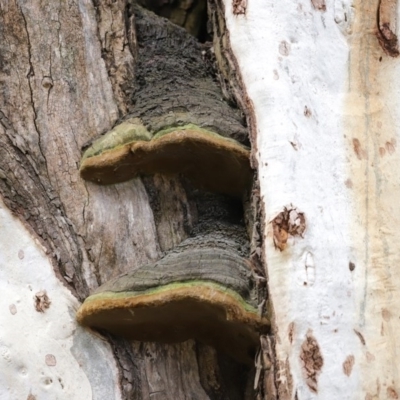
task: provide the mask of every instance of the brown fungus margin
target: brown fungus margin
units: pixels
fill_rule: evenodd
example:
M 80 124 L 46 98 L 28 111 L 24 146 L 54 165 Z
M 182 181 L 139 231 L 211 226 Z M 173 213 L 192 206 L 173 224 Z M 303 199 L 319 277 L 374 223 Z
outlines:
M 101 330 L 105 330 L 113 334 L 132 340 L 171 343 L 181 342 L 194 338 L 230 355 L 238 361 L 249 365 L 253 363 L 256 350 L 259 344 L 259 332 L 266 331 L 269 327 L 269 321 L 265 318 L 260 317 L 256 311 L 245 306 L 243 300 L 229 290 L 220 285 L 208 282 L 194 281 L 186 283 L 167 285 L 149 293 L 121 292 L 123 293 L 106 292 L 91 296 L 82 305 L 77 314 L 77 320 L 82 325 Z
M 247 148 L 234 140 L 203 129 L 189 128 L 178 128 L 162 135 L 156 135 L 150 140 L 138 140 L 112 149 L 108 149 L 98 154 L 83 158 L 80 168 L 81 177 L 86 180 L 105 185 L 123 182 L 131 179 L 139 175 L 148 175 L 158 173 L 169 175 L 182 174 L 196 186 L 202 189 L 239 197 L 250 187 L 252 179 L 252 172 L 249 159 L 250 153 Z

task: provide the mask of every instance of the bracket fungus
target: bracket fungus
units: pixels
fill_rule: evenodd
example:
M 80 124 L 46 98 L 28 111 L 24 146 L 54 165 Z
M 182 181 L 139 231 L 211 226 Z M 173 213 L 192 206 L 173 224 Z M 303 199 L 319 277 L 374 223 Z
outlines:
M 145 127 L 135 119 L 130 119 L 117 126 L 93 144 L 84 154 L 80 168 L 80 174 L 83 179 L 102 184 L 109 184 L 122 182 L 133 178 L 141 174 L 182 174 L 190 180 L 194 185 L 203 189 L 239 197 L 250 185 L 252 178 L 252 173 L 249 160 L 249 149 L 234 140 L 191 124 L 180 127 L 165 129 L 157 133 L 151 138 Z
M 243 143 L 248 143 L 248 135 L 241 112 L 224 101 L 221 89 L 211 77 L 203 55 L 204 49 L 188 32 L 166 20 L 159 18 L 136 4 L 131 6 L 134 11 L 137 42 L 135 89 L 133 103 L 123 121 L 91 145 L 84 154 L 80 166 L 81 178 L 100 184 L 110 184 L 122 182 L 143 174 L 181 174 L 190 180 L 198 188 L 239 197 L 250 186 L 252 179 L 252 172 L 249 159 L 250 151 Z
M 265 333 L 269 327 L 268 319 L 260 316 L 257 310 L 255 289 L 252 287 L 251 276 L 246 259 L 236 251 L 237 241 L 211 233 L 202 237 L 189 238 L 159 261 L 154 264 L 140 267 L 133 272 L 124 274 L 99 287 L 92 295 L 88 297 L 78 311 L 77 318 L 82 325 L 106 331 L 132 340 L 149 341 L 156 341 L 168 343 L 179 342 L 193 338 L 210 345 L 230 355 L 241 362 L 252 364 L 259 341 L 259 333 Z

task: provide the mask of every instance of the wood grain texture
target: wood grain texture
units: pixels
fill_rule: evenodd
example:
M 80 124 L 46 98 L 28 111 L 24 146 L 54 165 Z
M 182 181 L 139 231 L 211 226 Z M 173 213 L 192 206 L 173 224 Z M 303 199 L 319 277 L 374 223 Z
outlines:
M 159 21 L 160 31 L 146 24 L 142 17 L 132 15 L 124 0 L 93 3 L 88 0 L 44 3 L 38 0 L 0 2 L 0 192 L 5 203 L 39 241 L 52 261 L 55 273 L 80 301 L 101 284 L 131 269 L 133 259 L 138 266 L 154 262 L 166 251 L 201 229 L 196 224 L 208 219 L 199 211 L 203 205 L 196 201 L 196 192 L 179 179 L 156 176 L 105 187 L 82 181 L 79 176 L 78 166 L 83 146 L 111 128 L 128 114 L 136 112 L 151 126 L 159 124 L 159 115 L 150 112 L 150 108 L 156 105 L 157 92 L 146 93 L 144 80 L 151 78 L 145 72 L 163 63 L 152 63 L 144 58 L 143 48 L 138 48 L 134 29 L 135 19 L 147 28 L 146 40 L 149 44 L 170 24 Z M 200 380 L 198 358 L 194 342 L 170 346 L 144 343 L 129 343 L 109 337 L 120 371 L 120 385 L 126 399 L 170 398 L 229 399 L 229 380 L 235 380 L 239 372 L 229 373 L 229 368 L 221 366 L 221 373 L 216 375 L 217 384 L 204 384 L 204 373 Z M 210 91 L 212 100 L 219 103 L 221 95 L 217 86 L 203 88 L 190 97 L 182 97 L 197 79 L 212 83 L 206 68 L 193 74 L 197 78 L 185 86 L 185 74 L 179 82 L 167 84 L 168 69 L 164 70 L 163 112 L 180 112 L 183 105 L 193 108 L 193 115 L 205 124 L 219 126 L 246 141 L 247 134 L 238 111 L 220 103 L 215 116 L 209 117 L 210 105 L 197 100 L 198 94 Z M 196 41 L 184 38 L 177 41 L 173 51 L 178 62 L 189 62 L 192 51 L 198 66 L 202 61 L 200 48 Z M 219 369 L 219 355 L 211 351 L 209 363 L 215 371 Z M 159 36 L 153 48 L 166 47 L 169 41 Z M 185 43 L 185 54 L 180 54 L 177 46 Z M 243 380 L 238 379 L 242 386 L 238 390 L 241 394 L 245 391 Z M 228 117 L 226 122 L 221 122 L 225 113 Z

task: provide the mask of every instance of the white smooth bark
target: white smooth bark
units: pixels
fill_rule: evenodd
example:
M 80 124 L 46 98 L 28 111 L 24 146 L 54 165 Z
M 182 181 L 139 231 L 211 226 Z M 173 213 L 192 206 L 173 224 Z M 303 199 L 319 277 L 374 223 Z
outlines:
M 314 399 L 396 399 L 400 394 L 400 380 L 398 364 L 400 316 L 399 221 L 400 188 L 399 157 L 397 149 L 400 117 L 398 75 L 399 61 L 383 52 L 376 35 L 379 0 L 273 1 L 254 0 L 247 2 L 246 15 L 234 15 L 230 1 L 225 1 L 226 20 L 231 42 L 248 95 L 254 106 L 257 131 L 257 155 L 262 199 L 266 214 L 264 242 L 271 301 L 274 312 L 274 330 L 277 342 L 278 388 L 283 398 Z M 281 251 L 274 246 L 272 221 L 284 208 L 292 205 L 304 213 L 307 227 L 303 237 L 289 237 L 287 248 Z
M 75 315 L 79 303 L 61 283 L 54 273 L 53 269 L 42 247 L 29 233 L 17 218 L 13 217 L 8 209 L 1 202 L 0 207 L 0 223 L 1 229 L 0 254 L 0 400 L 18 399 L 40 400 L 69 399 L 73 400 L 92 399 L 121 399 L 118 385 L 118 373 L 111 349 L 104 340 L 77 326 Z M 40 312 L 35 309 L 35 294 L 46 292 L 50 302 L 49 307 Z

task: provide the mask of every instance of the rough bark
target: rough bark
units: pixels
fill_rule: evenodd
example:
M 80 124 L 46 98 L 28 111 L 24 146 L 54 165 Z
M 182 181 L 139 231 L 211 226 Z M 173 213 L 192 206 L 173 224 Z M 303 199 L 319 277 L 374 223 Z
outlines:
M 59 279 L 80 301 L 101 284 L 136 267 L 156 261 L 164 251 L 172 248 L 191 235 L 201 235 L 201 221 L 207 219 L 215 224 L 213 212 L 204 207 L 215 208 L 217 214 L 234 220 L 243 227 L 241 204 L 223 197 L 219 200 L 198 192 L 177 177 L 155 176 L 104 187 L 81 181 L 78 168 L 82 148 L 128 115 L 139 116 L 151 128 L 172 124 L 164 115 L 175 114 L 172 123 L 194 122 L 246 143 L 247 137 L 240 112 L 223 102 L 220 90 L 211 78 L 202 58 L 200 45 L 180 28 L 127 4 L 124 0 L 99 2 L 86 0 L 47 3 L 20 1 L 0 1 L 0 194 L 6 205 L 42 245 Z M 252 392 L 246 378 L 252 373 L 245 367 L 232 363 L 212 349 L 192 341 L 174 345 L 151 343 L 130 343 L 108 336 L 118 368 L 122 399 L 220 399 L 251 398 Z M 168 49 L 168 60 L 176 59 L 172 64 L 160 62 Z M 165 31 L 175 39 L 167 40 Z M 94 397 L 101 399 L 101 392 Z

